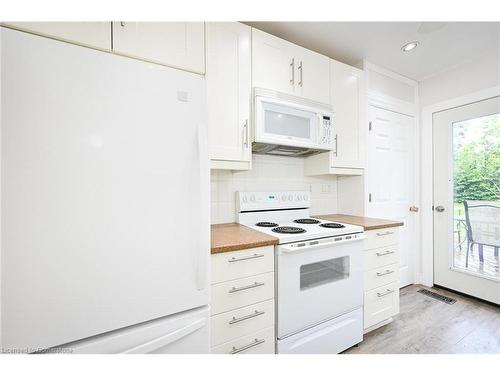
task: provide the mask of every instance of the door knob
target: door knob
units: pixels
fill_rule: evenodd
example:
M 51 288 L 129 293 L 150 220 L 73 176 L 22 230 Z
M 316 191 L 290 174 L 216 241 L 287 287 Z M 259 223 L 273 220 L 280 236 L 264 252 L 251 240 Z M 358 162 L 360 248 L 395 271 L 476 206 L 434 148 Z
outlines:
M 412 206 L 409 208 L 410 212 L 418 212 L 419 210 L 420 209 L 416 206 Z
M 437 212 L 444 212 L 445 210 L 446 209 L 442 206 L 436 206 L 435 209 Z

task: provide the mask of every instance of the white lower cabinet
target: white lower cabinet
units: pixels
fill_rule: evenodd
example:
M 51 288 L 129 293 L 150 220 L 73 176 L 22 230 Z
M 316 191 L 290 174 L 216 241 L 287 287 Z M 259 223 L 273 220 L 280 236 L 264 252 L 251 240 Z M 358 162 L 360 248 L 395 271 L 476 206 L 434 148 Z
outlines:
M 274 270 L 274 246 L 257 248 L 212 255 L 212 280 L 211 339 L 211 352 L 222 354 L 275 354 L 275 327 Z
M 399 313 L 399 273 L 398 228 L 385 228 L 385 229 L 366 231 L 367 238 L 364 242 L 364 327 L 365 333 L 370 331 L 390 322 L 392 317 Z
M 52 38 L 96 48 L 104 50 L 111 50 L 111 22 L 7 22 L 6 26 Z

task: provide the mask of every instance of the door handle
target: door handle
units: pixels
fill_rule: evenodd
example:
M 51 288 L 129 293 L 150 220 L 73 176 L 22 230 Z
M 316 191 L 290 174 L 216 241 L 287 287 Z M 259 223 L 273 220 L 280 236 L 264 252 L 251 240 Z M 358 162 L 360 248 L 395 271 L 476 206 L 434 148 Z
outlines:
M 440 205 L 440 206 L 435 207 L 435 210 L 438 212 L 443 212 L 445 211 L 445 207 Z
M 419 210 L 420 209 L 416 206 L 412 206 L 409 208 L 410 212 L 418 212 Z
M 255 288 L 258 287 L 266 285 L 264 284 L 266 283 L 259 282 L 255 282 L 252 284 L 241 287 L 233 287 L 227 292 L 229 293 L 233 293 L 242 291 Z
M 233 324 L 241 322 L 246 320 L 249 319 L 265 314 L 265 313 L 266 312 L 262 311 L 255 310 L 254 313 L 238 318 L 237 318 L 233 316 L 232 320 L 231 320 L 227 323 L 231 325 Z
M 254 254 L 252 255 L 239 258 L 233 257 L 227 261 L 230 263 L 231 263 L 248 260 L 264 257 L 266 255 L 262 254 Z
M 301 88 L 303 84 L 303 65 L 301 60 L 298 67 L 299 73 L 299 80 L 298 84 Z
M 293 57 L 290 64 L 291 72 L 291 77 L 290 82 L 293 86 L 294 85 L 294 81 L 295 81 L 294 77 L 294 73 L 295 67 L 294 59 Z
M 243 138 L 243 143 L 245 148 L 248 148 L 248 120 L 245 120 L 243 128 L 243 133 L 244 131 Z
M 383 276 L 396 272 L 392 270 L 387 270 L 384 272 L 377 272 L 376 275 L 380 277 L 381 276 Z
M 236 354 L 242 352 L 251 348 L 259 345 L 264 343 L 266 341 L 263 339 L 258 340 L 257 338 L 252 342 L 251 343 L 239 348 L 236 348 L 234 345 L 231 352 L 228 353 L 230 354 Z
M 378 297 L 382 297 L 386 295 L 390 294 L 394 292 L 394 290 L 388 289 L 384 292 L 378 292 L 377 295 Z

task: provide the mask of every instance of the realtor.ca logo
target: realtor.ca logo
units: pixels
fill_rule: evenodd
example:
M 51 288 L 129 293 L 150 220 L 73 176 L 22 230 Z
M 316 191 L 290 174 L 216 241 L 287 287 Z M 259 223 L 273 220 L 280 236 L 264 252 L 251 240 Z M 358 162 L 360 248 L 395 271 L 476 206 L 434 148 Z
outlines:
M 0 354 L 28 354 L 32 353 L 49 354 L 69 354 L 73 352 L 73 348 L 61 347 L 57 347 L 45 349 L 46 348 L 34 348 L 30 347 L 20 348 L 6 348 L 2 347 L 0 350 Z

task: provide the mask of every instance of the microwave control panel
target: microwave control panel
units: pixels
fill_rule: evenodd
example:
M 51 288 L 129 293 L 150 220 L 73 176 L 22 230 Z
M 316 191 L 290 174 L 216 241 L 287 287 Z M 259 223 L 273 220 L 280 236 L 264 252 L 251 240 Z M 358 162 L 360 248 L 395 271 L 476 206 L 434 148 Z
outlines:
M 322 115 L 321 117 L 322 119 L 320 135 L 320 144 L 333 144 L 333 138 L 332 133 L 333 135 L 332 116 Z

